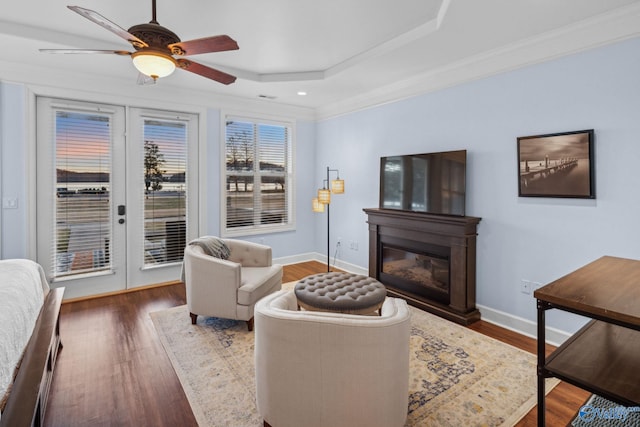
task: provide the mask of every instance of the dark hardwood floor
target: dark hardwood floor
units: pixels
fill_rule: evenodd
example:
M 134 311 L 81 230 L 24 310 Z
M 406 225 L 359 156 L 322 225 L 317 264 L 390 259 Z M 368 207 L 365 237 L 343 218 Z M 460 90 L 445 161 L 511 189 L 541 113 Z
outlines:
M 61 334 L 64 346 L 58 359 L 44 426 L 197 426 L 195 419 L 175 373 L 150 320 L 149 313 L 186 303 L 184 285 L 176 284 L 63 304 L 61 318 Z M 547 426 L 566 426 L 590 394 L 563 382 L 547 396 Z M 473 324 L 470 328 L 535 354 L 536 345 L 535 340 L 480 320 Z M 307 262 L 284 267 L 283 282 L 293 281 L 314 273 L 326 271 L 326 264 Z M 536 426 L 535 407 L 517 426 Z

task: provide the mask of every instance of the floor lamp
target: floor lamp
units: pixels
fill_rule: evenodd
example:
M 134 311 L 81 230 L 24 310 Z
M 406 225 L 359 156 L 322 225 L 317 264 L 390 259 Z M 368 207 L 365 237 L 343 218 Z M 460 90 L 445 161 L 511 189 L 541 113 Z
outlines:
M 331 194 L 344 194 L 344 180 L 340 179 L 339 170 L 326 167 L 326 178 L 323 182 L 323 187 L 318 190 L 317 197 L 312 200 L 312 207 L 314 212 L 323 213 L 325 210 L 326 205 L 327 217 L 327 272 L 330 272 L 330 213 L 329 215 L 331 199 Z M 330 172 L 335 172 L 337 176 L 335 180 L 330 180 Z

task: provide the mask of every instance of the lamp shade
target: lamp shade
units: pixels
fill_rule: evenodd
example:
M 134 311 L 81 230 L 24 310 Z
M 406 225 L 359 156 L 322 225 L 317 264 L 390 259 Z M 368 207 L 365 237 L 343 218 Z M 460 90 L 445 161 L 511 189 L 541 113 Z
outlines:
M 169 55 L 157 52 L 141 51 L 132 54 L 132 60 L 135 67 L 142 73 L 155 79 L 158 78 L 165 77 L 173 73 L 176 67 L 176 62 L 174 58 Z
M 321 213 L 324 212 L 324 204 L 320 203 L 318 199 L 319 198 L 313 198 L 312 201 L 312 208 L 313 212 Z
M 328 189 L 323 188 L 318 190 L 318 199 L 320 203 L 325 204 L 329 204 L 331 201 L 331 191 Z
M 339 179 L 332 180 L 331 183 L 331 189 L 332 193 L 337 194 L 343 194 L 344 192 L 344 180 L 337 178 Z

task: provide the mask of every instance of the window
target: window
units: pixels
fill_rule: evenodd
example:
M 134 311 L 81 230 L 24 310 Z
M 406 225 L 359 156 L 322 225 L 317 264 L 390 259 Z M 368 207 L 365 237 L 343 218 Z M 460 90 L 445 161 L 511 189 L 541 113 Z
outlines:
M 225 200 L 222 214 L 224 235 L 233 235 L 252 234 L 292 229 L 294 225 L 294 218 L 292 206 L 293 188 L 292 140 L 293 128 L 291 123 L 260 122 L 245 118 L 227 117 L 225 129 L 225 153 L 224 157 L 225 185 L 223 193 Z
M 52 112 L 55 116 L 54 120 L 55 168 L 56 178 L 48 181 L 55 184 L 56 196 L 54 200 L 55 214 L 54 246 L 51 253 L 55 269 L 52 273 L 53 277 L 96 272 L 111 269 L 110 244 L 112 238 L 111 215 L 111 167 L 112 115 L 108 113 L 76 111 L 62 108 L 54 108 Z
M 181 120 L 171 120 L 142 116 L 142 129 L 144 152 L 143 163 L 140 170 L 144 172 L 144 260 L 145 267 L 155 265 L 182 261 L 187 225 L 187 189 L 186 184 L 188 135 L 186 122 Z

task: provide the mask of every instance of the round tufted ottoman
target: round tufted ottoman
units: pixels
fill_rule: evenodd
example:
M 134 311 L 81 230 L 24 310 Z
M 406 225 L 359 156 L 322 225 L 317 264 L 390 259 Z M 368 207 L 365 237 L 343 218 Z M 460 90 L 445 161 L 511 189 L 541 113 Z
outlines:
M 386 297 L 386 289 L 383 284 L 370 277 L 348 273 L 330 272 L 312 275 L 300 280 L 295 286 L 294 290 L 299 306 L 307 310 L 340 312 L 354 314 L 368 314 L 380 309 Z

